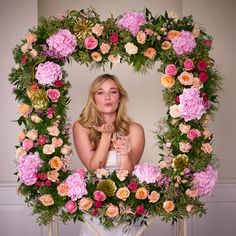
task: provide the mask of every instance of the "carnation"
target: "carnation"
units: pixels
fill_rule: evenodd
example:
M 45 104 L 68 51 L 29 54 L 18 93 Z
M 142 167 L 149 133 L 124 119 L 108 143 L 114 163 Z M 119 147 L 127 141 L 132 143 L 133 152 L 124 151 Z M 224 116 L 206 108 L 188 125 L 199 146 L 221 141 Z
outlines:
M 194 189 L 197 190 L 199 196 L 209 196 L 211 195 L 215 184 L 217 179 L 217 176 L 218 172 L 214 170 L 212 166 L 208 165 L 205 169 L 204 171 L 195 173 L 193 176 Z
M 136 36 L 139 31 L 140 31 L 140 27 L 146 23 L 146 19 L 144 14 L 140 12 L 128 12 L 124 14 L 122 18 L 118 21 L 117 25 L 121 28 L 123 28 L 129 31 L 130 31 L 133 36 Z
M 73 35 L 72 35 L 70 31 L 66 29 L 61 29 L 63 30 L 60 30 L 56 33 L 48 38 L 46 42 L 47 42 L 48 46 L 48 51 L 46 51 L 46 53 L 53 57 L 60 58 L 68 57 L 69 55 L 75 51 L 77 43 L 76 41 L 76 37 Z
M 22 183 L 23 183 L 26 185 L 31 185 L 35 184 L 37 180 L 36 175 L 36 174 L 41 166 L 42 166 L 42 161 L 40 158 L 38 153 L 34 153 L 25 156 L 19 160 L 17 167 L 19 177 Z
M 151 164 L 145 163 L 137 165 L 136 165 L 132 174 L 138 178 L 141 183 L 143 182 L 150 183 L 155 183 L 159 181 L 162 177 L 160 170 L 155 166 Z
M 72 201 L 76 201 L 76 200 L 81 198 L 85 195 L 87 194 L 86 183 L 84 178 L 80 173 L 76 172 L 68 176 L 68 177 L 65 182 L 68 187 L 68 195 L 71 199 Z
M 175 37 L 172 41 L 174 51 L 179 55 L 188 54 L 192 52 L 196 46 L 196 41 L 192 33 L 187 31 L 182 30 L 180 35 L 179 37 Z
M 37 68 L 36 72 L 35 77 L 41 85 L 53 85 L 54 82 L 59 79 L 60 81 L 62 77 L 62 72 L 61 67 L 57 64 L 53 62 L 48 61 L 44 63 L 40 63 Z
M 185 122 L 196 119 L 198 119 L 198 121 L 205 112 L 205 109 L 202 96 L 200 98 L 199 89 L 197 88 L 190 88 L 188 89 L 184 89 L 182 94 L 179 96 L 179 100 L 180 104 L 179 105 L 180 115 L 183 119 L 184 117 Z

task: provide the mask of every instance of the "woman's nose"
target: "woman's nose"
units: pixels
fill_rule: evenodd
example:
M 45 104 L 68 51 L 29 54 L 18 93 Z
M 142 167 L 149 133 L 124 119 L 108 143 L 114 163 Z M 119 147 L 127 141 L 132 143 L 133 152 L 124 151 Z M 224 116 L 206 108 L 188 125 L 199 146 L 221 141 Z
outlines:
M 108 93 L 105 94 L 105 99 L 108 100 L 110 99 L 110 94 Z

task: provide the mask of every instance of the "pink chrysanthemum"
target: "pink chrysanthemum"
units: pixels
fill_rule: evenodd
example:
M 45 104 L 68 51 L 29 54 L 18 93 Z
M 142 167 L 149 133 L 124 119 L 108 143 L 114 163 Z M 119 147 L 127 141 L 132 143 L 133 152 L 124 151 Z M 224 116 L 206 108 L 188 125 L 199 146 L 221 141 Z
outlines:
M 123 16 L 117 23 L 117 25 L 121 28 L 123 28 L 131 32 L 133 36 L 136 36 L 139 31 L 141 26 L 145 24 L 147 22 L 144 14 L 140 12 L 128 12 L 123 15 Z
M 199 93 L 200 93 L 198 88 L 187 88 L 189 89 L 184 89 L 182 94 L 179 97 L 179 105 L 180 115 L 183 119 L 184 117 L 185 122 L 195 119 L 200 119 L 203 113 L 204 114 L 205 113 L 205 109 L 203 99 L 200 95 Z
M 187 54 L 192 52 L 196 46 L 196 41 L 192 33 L 187 31 L 182 30 L 180 36 L 173 39 L 172 42 L 174 51 L 179 55 Z
M 151 164 L 145 163 L 141 164 L 139 164 L 135 166 L 133 173 L 133 175 L 137 177 L 142 184 L 142 182 L 151 183 L 155 183 L 159 181 L 162 177 L 161 173 L 158 167 L 155 166 Z
M 81 198 L 88 193 L 86 187 L 86 183 L 84 177 L 79 172 L 75 172 L 69 176 L 68 177 L 65 182 L 68 187 L 68 195 L 71 199 L 72 201 L 76 201 L 76 200 Z
M 194 189 L 197 190 L 198 194 L 198 196 L 209 196 L 211 195 L 215 184 L 217 179 L 217 176 L 218 172 L 213 169 L 212 166 L 208 165 L 204 171 L 195 173 L 193 176 Z
M 37 180 L 36 175 L 36 174 L 38 171 L 42 164 L 42 160 L 40 158 L 38 153 L 33 153 L 35 154 L 30 154 L 25 156 L 19 160 L 17 167 L 18 173 L 18 175 L 22 183 L 23 183 L 26 185 L 31 185 L 35 184 Z

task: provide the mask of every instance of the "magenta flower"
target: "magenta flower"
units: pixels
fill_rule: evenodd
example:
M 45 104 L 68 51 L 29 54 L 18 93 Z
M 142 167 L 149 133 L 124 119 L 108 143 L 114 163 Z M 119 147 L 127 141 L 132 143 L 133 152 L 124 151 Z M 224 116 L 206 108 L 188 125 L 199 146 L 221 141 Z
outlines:
M 118 34 L 116 33 L 111 33 L 110 38 L 110 42 L 113 43 L 117 43 L 118 41 Z
M 200 97 L 199 90 L 198 88 L 191 88 L 187 89 L 184 89 L 182 94 L 179 96 L 179 100 L 180 104 L 179 105 L 180 115 L 183 119 L 184 117 L 185 122 L 196 119 L 200 119 L 203 113 L 204 114 L 205 113 L 205 109 L 203 99 L 204 98 Z
M 188 54 L 192 52 L 196 46 L 196 42 L 194 37 L 192 33 L 187 31 L 182 30 L 180 36 L 173 39 L 172 42 L 174 51 L 179 55 L 181 55 Z
M 98 43 L 98 41 L 94 36 L 90 36 L 86 38 L 84 42 L 85 48 L 91 50 L 97 47 Z
M 208 165 L 205 169 L 204 171 L 200 172 L 194 173 L 193 177 L 194 189 L 197 190 L 199 196 L 209 196 L 211 195 L 215 184 L 217 179 L 218 172 L 213 169 L 212 166 Z
M 41 85 L 53 85 L 54 82 L 58 80 L 61 80 L 62 76 L 62 72 L 61 67 L 57 64 L 53 62 L 48 61 L 44 63 L 40 63 L 37 68 L 37 70 L 35 76 L 35 77 Z
M 77 43 L 76 41 L 76 37 L 73 35 L 71 33 L 68 29 L 64 29 L 60 30 L 56 33 L 48 38 L 47 40 L 48 50 L 46 50 L 46 54 L 47 54 L 50 56 L 58 58 L 62 58 L 67 57 L 75 51 Z
M 147 22 L 144 14 L 140 12 L 128 12 L 123 15 L 123 16 L 117 23 L 118 27 L 123 28 L 129 31 L 130 31 L 133 36 L 136 36 L 139 31 L 140 31 L 140 27 L 146 23 Z
M 151 183 L 155 183 L 159 181 L 162 177 L 161 173 L 158 167 L 155 166 L 151 164 L 145 163 L 141 164 L 139 164 L 135 166 L 133 173 L 133 175 L 137 177 L 142 184 L 142 182 Z
M 209 78 L 207 73 L 203 72 L 200 72 L 199 77 L 200 81 L 203 83 L 205 83 L 208 79 Z
M 197 66 L 200 71 L 204 71 L 207 67 L 207 65 L 205 61 L 203 60 L 202 60 L 198 62 Z
M 30 154 L 25 156 L 19 160 L 18 165 L 17 164 L 18 175 L 22 183 L 23 183 L 26 185 L 32 185 L 36 183 L 37 179 L 36 174 L 41 166 L 42 166 L 42 161 L 40 158 L 38 153 L 33 153 L 35 154 Z

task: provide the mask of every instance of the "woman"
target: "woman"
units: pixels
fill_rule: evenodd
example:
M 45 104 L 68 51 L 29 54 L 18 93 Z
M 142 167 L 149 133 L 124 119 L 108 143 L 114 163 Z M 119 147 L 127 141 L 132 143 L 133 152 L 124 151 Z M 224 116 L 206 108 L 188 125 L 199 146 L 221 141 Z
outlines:
M 144 131 L 141 125 L 135 122 L 131 121 L 127 114 L 126 109 L 128 98 L 127 92 L 124 89 L 117 78 L 114 75 L 104 74 L 94 80 L 90 87 L 88 97 L 87 104 L 80 115 L 80 119 L 73 124 L 73 137 L 76 150 L 81 161 L 88 170 L 95 170 L 102 167 L 112 171 L 115 169 L 124 169 L 129 171 L 130 174 L 133 170 L 135 165 L 139 163 L 144 149 L 144 145 L 145 141 L 144 136 Z M 105 231 L 96 218 L 90 219 L 89 215 L 84 215 L 85 224 L 81 226 L 80 236 L 87 236 L 96 235 L 109 236 L 107 235 L 117 236 L 124 235 L 122 232 L 123 227 L 119 226 L 109 231 Z M 135 235 L 140 228 L 138 224 L 137 226 L 131 227 L 129 232 L 125 233 L 125 235 Z M 117 142 L 115 135 L 120 133 L 123 133 Z

